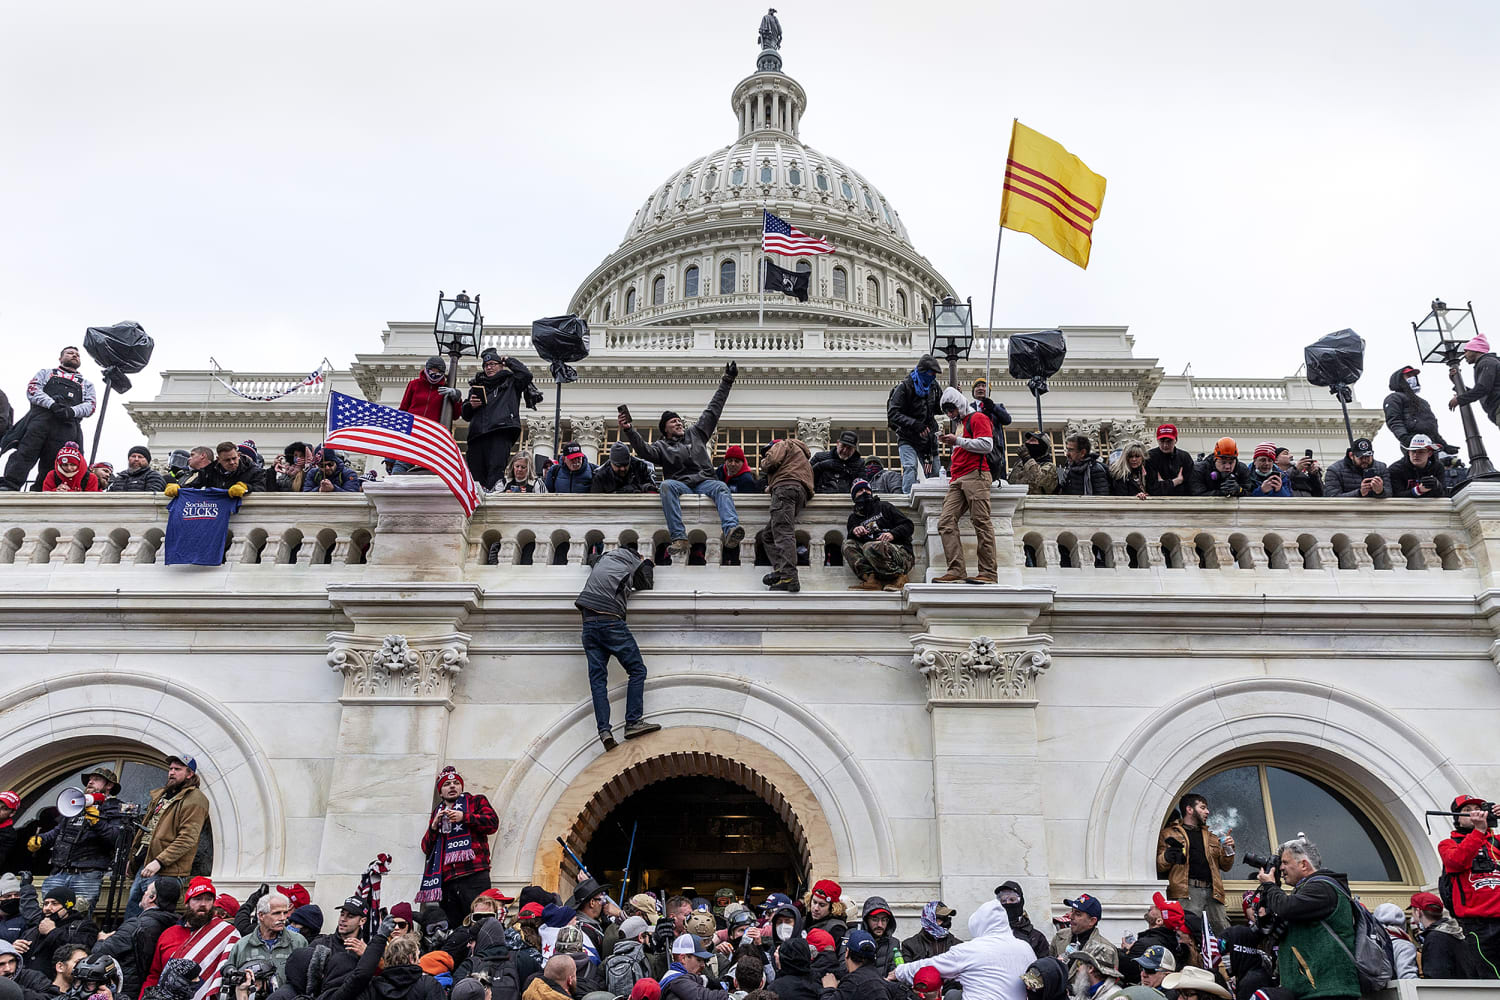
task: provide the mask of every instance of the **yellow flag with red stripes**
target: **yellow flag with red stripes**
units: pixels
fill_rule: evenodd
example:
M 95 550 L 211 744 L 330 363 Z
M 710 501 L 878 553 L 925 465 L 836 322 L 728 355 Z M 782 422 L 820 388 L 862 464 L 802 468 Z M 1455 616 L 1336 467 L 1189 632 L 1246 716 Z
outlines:
M 1101 212 L 1107 179 L 1095 173 L 1059 143 L 1015 121 L 1005 173 L 1000 224 L 1004 228 L 1030 234 L 1046 246 L 1084 269 L 1088 266 L 1094 224 Z

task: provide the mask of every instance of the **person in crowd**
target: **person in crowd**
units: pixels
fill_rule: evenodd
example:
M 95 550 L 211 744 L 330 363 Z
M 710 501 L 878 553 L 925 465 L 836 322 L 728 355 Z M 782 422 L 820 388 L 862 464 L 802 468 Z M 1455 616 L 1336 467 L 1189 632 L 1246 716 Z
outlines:
M 32 489 L 39 490 L 46 475 L 55 468 L 57 452 L 68 443 L 83 441 L 81 421 L 94 413 L 96 406 L 94 385 L 79 373 L 82 358 L 77 347 L 69 346 L 61 350 L 57 367 L 40 369 L 29 381 L 26 393 L 30 406 L 29 411 L 0 438 L 0 452 L 14 448 L 0 480 L 0 491 L 20 491 L 33 465 L 39 469 Z
M 306 939 L 311 942 L 321 934 L 324 918 L 321 908 L 315 904 L 307 904 L 293 909 L 288 919 L 288 926 L 299 933 Z M 400 903 L 396 906 L 407 906 L 409 911 L 409 904 Z M 397 907 L 392 907 L 393 913 Z
M 1153 902 L 1144 915 L 1147 925 L 1127 950 L 1121 965 L 1124 985 L 1129 986 L 1141 981 L 1141 969 L 1146 968 L 1133 961 L 1154 947 L 1164 948 L 1174 959 L 1172 971 L 1187 964 L 1190 954 L 1189 950 L 1181 941 L 1181 936 L 1187 932 L 1184 907 L 1181 903 L 1168 901 L 1164 895 L 1159 892 L 1153 894 Z
M 586 877 L 577 885 L 569 903 L 577 913 L 577 926 L 582 930 L 597 955 L 607 954 L 603 921 L 607 919 L 605 910 L 608 906 L 608 884 L 601 884 L 591 877 Z
M 554 494 L 589 493 L 597 469 L 587 458 L 581 445 L 574 440 L 562 444 L 560 461 L 549 468 L 544 478 L 545 492 Z
M 1230 992 L 1217 981 L 1212 972 L 1193 966 L 1188 966 L 1165 977 L 1160 985 L 1163 991 L 1179 1000 L 1205 1000 L 1209 997 L 1217 997 L 1223 1000 L 1230 1000 Z
M 1436 415 L 1429 404 L 1420 395 L 1420 370 L 1407 365 L 1391 374 L 1388 385 L 1391 391 L 1382 404 L 1386 426 L 1404 449 L 1408 446 L 1413 435 L 1421 434 L 1426 436 L 1445 452 L 1455 455 L 1460 450 L 1458 446 L 1446 444 L 1441 435 Z
M 1177 970 L 1176 958 L 1172 949 L 1159 943 L 1148 947 L 1140 954 L 1129 959 L 1129 964 L 1135 966 L 1136 971 L 1134 975 L 1136 982 L 1126 986 L 1127 995 L 1134 1000 L 1164 1000 L 1165 995 L 1161 991 L 1161 984 L 1166 977 Z M 1137 986 L 1153 991 L 1150 994 L 1128 992 Z M 1124 979 L 1129 979 L 1131 975 L 1128 970 L 1122 969 L 1125 974 Z
M 214 912 L 215 916 L 221 919 L 233 922 L 239 914 L 240 908 L 240 903 L 235 897 L 227 893 L 222 893 L 215 899 Z
M 955 425 L 954 432 L 941 434 L 938 440 L 952 448 L 949 484 L 940 513 L 938 528 L 948 566 L 946 573 L 933 579 L 933 583 L 959 583 L 993 584 L 998 582 L 998 566 L 994 530 L 990 515 L 991 482 L 984 458 L 994 446 L 993 431 L 985 414 L 971 411 L 960 390 L 950 387 L 942 391 L 941 402 L 943 412 Z M 979 571 L 973 578 L 967 575 L 964 550 L 957 521 L 967 512 L 976 534 Z
M 1356 944 L 1353 911 L 1346 875 L 1323 868 L 1317 847 L 1303 836 L 1283 843 L 1279 849 L 1280 869 L 1259 871 L 1260 891 L 1260 915 L 1282 923 L 1286 929 L 1280 945 L 1280 984 L 1301 1000 L 1311 997 L 1357 998 L 1361 991 L 1353 955 Z M 1278 874 L 1292 889 L 1284 891 L 1278 881 Z M 1173 989 L 1172 976 L 1165 983 Z
M 364 924 L 369 912 L 369 904 L 361 896 L 352 896 L 345 899 L 339 908 L 333 931 L 310 939 L 310 944 L 326 946 L 335 953 L 347 950 L 358 956 L 364 952 L 366 945 L 362 935 Z
M 443 986 L 419 965 L 420 943 L 416 935 L 409 934 L 389 939 L 385 947 L 380 971 L 371 982 L 367 995 L 372 1000 L 447 1000 L 447 993 Z
M 1006 479 L 1006 470 L 1002 428 L 1012 424 L 1012 418 L 1004 405 L 990 396 L 988 380 L 982 377 L 975 380 L 971 388 L 972 400 L 971 406 L 978 412 L 983 412 L 989 419 L 997 437 L 997 445 L 990 453 L 987 460 L 993 480 L 1000 481 Z
M 933 463 L 938 453 L 938 427 L 935 419 L 940 410 L 941 388 L 938 381 L 941 365 L 931 354 L 924 354 L 910 374 L 893 388 L 887 399 L 887 416 L 889 429 L 896 435 L 902 472 L 902 492 L 910 493 L 920 472 L 927 477 L 932 475 Z
M 1291 482 L 1293 497 L 1321 497 L 1323 472 L 1317 460 L 1309 453 L 1294 461 L 1290 449 L 1283 447 L 1278 447 L 1276 457 L 1276 464 L 1282 475 Z
M 758 540 L 771 559 L 772 569 L 762 580 L 771 591 L 800 592 L 795 531 L 796 518 L 813 494 L 814 481 L 810 463 L 810 450 L 804 442 L 794 438 L 770 441 L 761 459 L 761 468 L 764 473 L 770 498 L 768 524 L 758 535 Z
M 617 440 L 611 445 L 607 460 L 596 468 L 589 491 L 598 494 L 643 493 L 658 493 L 659 489 L 652 476 L 650 464 L 632 456 L 629 443 Z
M 1017 938 L 1030 946 L 1038 958 L 1048 955 L 1050 947 L 1048 938 L 1032 924 L 1026 911 L 1024 893 L 1019 883 L 1013 880 L 1008 880 L 995 888 L 994 893 L 996 899 L 1006 911 L 1012 931 Z
M 577 981 L 577 965 L 570 955 L 554 954 L 547 961 L 540 973 L 525 988 L 522 1000 L 574 1000 Z
M 768 987 L 779 1000 L 819 1000 L 822 992 L 821 976 L 815 978 L 812 971 L 813 953 L 807 938 L 793 935 L 775 946 L 773 965 L 776 973 Z
M 489 838 L 499 829 L 499 819 L 486 795 L 466 793 L 463 776 L 451 765 L 446 765 L 434 781 L 437 800 L 420 845 L 427 860 L 416 902 L 440 902 L 451 926 L 459 925 L 475 898 L 490 887 L 490 859 Z
M 71 945 L 65 948 L 58 949 L 54 954 L 53 969 L 54 973 L 52 984 L 60 995 L 67 995 L 74 983 L 72 972 L 74 965 L 81 959 L 88 958 L 88 949 L 80 945 Z
M 24 965 L 41 973 L 52 973 L 56 953 L 74 945 L 92 948 L 98 939 L 99 929 L 89 917 L 86 908 L 80 908 L 73 890 L 64 884 L 42 892 L 40 906 L 37 901 L 38 893 L 31 887 L 29 872 L 24 895 L 20 900 L 20 911 L 25 920 L 25 928 L 14 942 L 17 950 L 24 953 Z
M 1291 497 L 1293 493 L 1291 481 L 1276 464 L 1277 447 L 1271 442 L 1261 442 L 1254 450 L 1250 472 L 1252 489 L 1248 495 L 1252 497 Z
M 847 932 L 847 910 L 842 900 L 842 888 L 839 883 L 830 879 L 819 879 L 814 885 L 803 901 L 804 918 L 802 929 L 806 933 L 816 930 L 823 930 L 832 936 L 835 944 L 841 947 Z
M 301 441 L 289 443 L 275 460 L 273 467 L 267 475 L 267 488 L 274 481 L 276 490 L 282 492 L 302 492 L 306 475 L 316 464 L 316 458 L 313 446 Z
M 1478 953 L 1473 941 L 1468 938 L 1456 919 L 1447 913 L 1439 896 L 1428 892 L 1417 892 L 1409 898 L 1417 933 L 1418 967 L 1421 978 L 1438 979 L 1482 979 Z
M 1116 1000 L 1123 995 L 1121 984 L 1122 973 L 1116 966 L 1106 964 L 1106 960 L 1094 952 L 1087 949 L 1079 949 L 1071 954 L 1070 958 L 1075 976 L 1081 976 L 1086 986 L 1080 995 L 1088 1000 Z
M 1059 471 L 1055 462 L 1050 436 L 1040 431 L 1028 431 L 1022 438 L 1021 448 L 1016 457 L 1016 465 L 1010 477 L 1010 483 L 1027 486 L 1029 494 L 1046 495 L 1057 494 L 1059 487 Z
M 41 886 L 44 893 L 60 886 L 67 886 L 75 892 L 81 908 L 87 912 L 98 898 L 103 876 L 113 862 L 117 840 L 127 823 L 117 797 L 121 787 L 113 771 L 107 768 L 98 768 L 81 775 L 86 796 L 103 798 L 90 802 L 81 813 L 68 817 L 60 816 L 57 825 L 45 833 L 34 837 L 28 847 L 34 852 L 47 848 L 52 871 Z
M 362 482 L 358 474 L 347 463 L 342 455 L 330 448 L 325 447 L 319 450 L 317 465 L 304 476 L 302 491 L 326 493 L 339 492 L 361 492 Z
M 744 536 L 729 487 L 713 476 L 710 442 L 738 373 L 737 362 L 727 363 L 718 388 L 696 423 L 688 427 L 676 411 L 663 411 L 657 425 L 661 438 L 648 444 L 622 410 L 618 417 L 619 426 L 637 455 L 663 470 L 664 479 L 660 488 L 661 502 L 669 536 L 669 556 L 673 565 L 686 565 L 690 546 L 681 516 L 681 495 L 695 493 L 710 497 L 716 505 L 723 533 L 723 548 L 737 548 Z
M 637 552 L 622 546 L 590 558 L 594 560 L 587 581 L 574 603 L 582 615 L 581 641 L 588 665 L 589 682 L 599 738 L 606 752 L 618 746 L 612 735 L 607 684 L 609 658 L 613 656 L 627 673 L 625 739 L 632 739 L 658 731 L 661 726 L 644 721 L 644 687 L 647 671 L 636 641 L 627 624 L 627 604 L 632 591 L 654 589 L 654 564 Z
M 1395 979 L 1418 979 L 1417 948 L 1408 929 L 1404 911 L 1393 903 L 1385 902 L 1376 906 L 1372 912 L 1373 919 L 1382 926 L 1390 938 L 1395 960 Z
M 94 959 L 105 956 L 115 959 L 120 965 L 124 980 L 124 995 L 138 997 L 151 966 L 158 942 L 164 933 L 179 923 L 176 910 L 182 891 L 182 884 L 175 877 L 159 876 L 151 880 L 142 896 L 140 913 L 122 923 L 119 928 L 92 948 L 90 957 Z
M 821 977 L 822 1000 L 886 1000 L 891 994 L 887 986 L 886 976 L 893 970 L 880 968 L 879 945 L 868 931 L 857 927 L 849 932 L 843 951 L 844 965 L 842 978 L 836 973 L 830 972 Z
M 765 484 L 755 476 L 748 466 L 743 448 L 738 445 L 731 445 L 726 449 L 723 462 L 714 469 L 715 479 L 725 483 L 732 493 L 760 493 L 765 491 Z
M 167 774 L 164 786 L 152 791 L 132 844 L 127 872 L 134 876 L 124 915 L 127 920 L 140 912 L 140 901 L 147 881 L 161 874 L 182 880 L 190 877 L 203 826 L 209 815 L 209 800 L 201 790 L 196 761 L 189 753 L 166 756 Z
M 501 492 L 510 493 L 547 493 L 545 485 L 535 471 L 535 456 L 529 452 L 523 452 L 514 455 L 510 458 L 505 476 L 499 487 Z M 595 481 L 597 484 L 598 476 L 596 471 Z M 593 492 L 600 492 L 595 486 Z
M 1464 358 L 1473 368 L 1474 385 L 1461 394 L 1455 394 L 1448 403 L 1448 408 L 1451 412 L 1461 405 L 1478 402 L 1488 418 L 1493 422 L 1500 423 L 1500 358 L 1491 352 L 1487 339 L 1482 333 L 1473 338 L 1462 346 Z M 27 396 L 32 396 L 29 388 Z
M 1216 442 L 1212 453 L 1196 465 L 1194 472 L 1192 495 L 1215 496 L 1230 499 L 1246 496 L 1253 489 L 1249 468 L 1238 460 L 1238 446 L 1232 438 L 1224 437 Z
M 1066 960 L 1069 955 L 1102 935 L 1095 935 L 1095 929 L 1102 916 L 1102 905 L 1099 900 L 1087 894 L 1080 894 L 1076 899 L 1063 901 L 1065 906 L 1069 907 L 1069 920 L 1067 926 L 1061 929 L 1053 936 L 1049 949 L 1050 955 Z
M 867 459 L 865 464 L 864 477 L 871 485 L 872 489 L 878 494 L 897 493 L 901 492 L 901 472 L 900 468 L 886 469 L 879 459 L 872 456 Z
M 952 921 L 956 911 L 938 899 L 925 904 L 920 918 L 920 929 L 917 934 L 905 939 L 901 943 L 902 954 L 906 964 L 937 956 L 964 942 L 952 933 Z
M 520 405 L 525 388 L 533 381 L 531 370 L 516 358 L 503 356 L 492 346 L 481 352 L 482 371 L 471 379 L 467 396 L 461 408 L 462 418 L 469 422 L 466 461 L 475 479 L 487 491 L 493 491 L 507 468 L 510 455 L 521 433 Z
M 453 955 L 446 951 L 439 949 L 420 954 L 417 963 L 421 971 L 436 982 L 440 989 L 437 995 L 440 1000 L 446 1000 L 453 984 L 455 961 Z M 419 949 L 420 951 L 420 939 L 418 938 Z M 398 932 L 397 937 L 401 936 Z
M 196 448 L 190 459 L 191 471 L 179 481 L 167 483 L 163 492 L 170 497 L 176 497 L 179 488 L 200 489 L 225 489 L 231 497 L 237 498 L 264 489 L 264 476 L 259 468 L 244 460 L 237 446 L 233 442 L 225 441 L 218 444 L 214 450 L 215 460 L 203 466 L 193 465 L 194 459 L 202 457 Z
M 813 454 L 811 459 L 815 493 L 824 494 L 834 493 L 846 494 L 856 479 L 862 478 L 865 461 L 858 448 L 859 439 L 856 430 L 844 430 L 832 448 Z
M 717 981 L 709 981 L 703 976 L 712 955 L 704 941 L 691 933 L 685 933 L 673 941 L 671 948 L 672 962 L 667 972 L 660 980 L 662 1000 L 723 1000 L 720 985 Z
M 1065 438 L 1064 447 L 1067 464 L 1059 473 L 1059 495 L 1107 496 L 1111 493 L 1108 473 L 1103 464 L 1093 452 L 1093 444 L 1086 434 L 1073 434 Z
M 1500 880 L 1495 874 L 1500 868 L 1500 840 L 1491 831 L 1500 815 L 1500 804 L 1491 804 L 1471 795 L 1463 794 L 1453 800 L 1454 828 L 1449 837 L 1439 842 L 1438 851 L 1443 864 L 1444 876 L 1450 886 L 1453 912 L 1469 939 L 1475 943 L 1486 978 L 1500 978 Z
M 1006 911 L 998 900 L 990 900 L 980 905 L 970 917 L 968 923 L 971 939 L 933 957 L 909 961 L 893 970 L 888 978 L 910 986 L 921 969 L 932 966 L 945 981 L 955 981 L 962 985 L 964 1000 L 1015 1000 L 1026 992 L 1021 978 L 1036 958 L 1031 947 L 1014 936 Z
M 732 967 L 732 981 L 735 988 L 734 994 L 739 995 L 739 1000 L 750 993 L 763 990 L 765 985 L 765 967 L 763 961 L 755 955 L 742 953 L 737 956 Z M 770 997 L 774 998 L 776 994 L 772 993 Z
M 842 552 L 844 562 L 860 581 L 848 589 L 869 591 L 880 590 L 899 592 L 906 586 L 914 561 L 911 543 L 913 528 L 912 521 L 890 503 L 878 499 L 867 481 L 859 478 L 851 488 L 852 511 L 846 522 L 846 537 Z
M 184 894 L 183 903 L 185 909 L 182 922 L 171 925 L 160 933 L 143 982 L 144 989 L 150 989 L 159 983 L 168 962 L 187 956 L 195 957 L 205 969 L 214 970 L 220 966 L 240 936 L 231 924 L 215 916 L 215 887 L 210 879 L 201 876 L 191 879 Z
M 237 450 L 240 452 L 242 463 L 246 462 L 255 469 L 266 490 L 270 492 L 272 488 L 267 481 L 268 477 L 265 467 L 254 441 L 249 438 L 237 444 Z
M 1380 498 L 1392 495 L 1392 485 L 1387 465 L 1376 460 L 1372 443 L 1366 438 L 1355 439 L 1344 458 L 1330 465 L 1325 473 L 1323 488 L 1325 497 L 1353 498 L 1357 497 Z
M 1223 936 L 1224 957 L 1227 963 L 1227 982 L 1236 1000 L 1251 1000 L 1257 991 L 1275 987 L 1274 960 L 1267 952 L 1263 933 L 1254 926 L 1236 926 L 1227 928 Z
M 306 939 L 286 925 L 291 911 L 291 901 L 280 892 L 273 891 L 262 896 L 255 906 L 255 927 L 253 932 L 239 939 L 230 950 L 229 961 L 231 965 L 240 966 L 253 959 L 268 961 L 275 966 L 278 978 L 285 978 L 288 958 L 293 951 L 307 945 Z
M 100 493 L 110 491 L 114 477 L 114 469 L 112 464 L 108 462 L 96 462 L 89 467 L 90 473 L 94 475 L 97 481 Z
M 1447 495 L 1443 472 L 1437 459 L 1437 447 L 1433 440 L 1423 433 L 1410 436 L 1402 457 L 1387 468 L 1393 497 L 1440 498 Z
M 1191 455 L 1177 447 L 1178 432 L 1174 424 L 1165 423 L 1158 426 L 1156 432 L 1157 446 L 1148 452 L 1146 458 L 1146 477 L 1147 491 L 1154 496 L 1186 496 L 1192 493 L 1194 474 L 1194 467 Z
M 1140 442 L 1130 441 L 1123 446 L 1117 458 L 1110 462 L 1108 469 L 1110 494 L 1117 496 L 1133 496 L 1139 499 L 1147 499 L 1151 496 L 1146 483 L 1146 450 Z
M 1211 811 L 1206 799 L 1198 793 L 1191 792 L 1182 796 L 1171 818 L 1158 834 L 1157 857 L 1157 873 L 1164 873 L 1168 883 L 1167 898 L 1181 903 L 1186 908 L 1207 916 L 1212 929 L 1219 934 L 1228 924 L 1221 873 L 1231 871 L 1235 862 L 1235 842 L 1231 833 L 1226 832 L 1222 839 L 1206 827 Z
M 0 1000 L 44 1000 L 51 995 L 52 984 L 45 972 L 22 967 L 22 956 L 14 944 L 0 939 Z
M 126 468 L 120 471 L 113 479 L 109 487 L 109 492 L 159 492 L 165 487 L 165 479 L 162 474 L 151 467 L 151 452 L 145 445 L 135 445 L 130 448 L 127 454 Z
M 26 930 L 27 922 L 21 911 L 20 879 L 13 873 L 0 874 L 0 941 L 13 942 Z M 8 797 L 15 799 L 15 792 L 0 792 L 0 803 L 6 802 Z M 9 823 L 9 820 L 0 820 L 0 824 Z M 0 809 L 9 808 L 0 805 Z
M 403 393 L 398 409 L 440 423 L 449 424 L 458 417 L 464 398 L 462 390 L 448 385 L 447 370 L 441 356 L 431 356 L 426 361 L 421 372 L 409 381 Z M 391 475 L 409 474 L 416 467 L 414 463 L 396 461 L 391 468 Z
M 650 978 L 650 969 L 646 949 L 651 937 L 651 926 L 643 916 L 635 915 L 626 918 L 620 925 L 620 936 L 603 966 L 607 990 L 614 996 L 628 995 L 638 980 Z
M 90 472 L 81 448 L 77 443 L 69 441 L 57 450 L 53 467 L 43 478 L 41 490 L 45 492 L 99 492 L 101 488 L 96 476 Z

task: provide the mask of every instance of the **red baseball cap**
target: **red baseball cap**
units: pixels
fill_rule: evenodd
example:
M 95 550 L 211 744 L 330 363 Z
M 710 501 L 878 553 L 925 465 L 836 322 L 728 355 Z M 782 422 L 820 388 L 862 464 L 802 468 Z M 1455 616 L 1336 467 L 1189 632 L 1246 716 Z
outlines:
M 237 914 L 240 907 L 239 901 L 231 895 L 225 893 L 216 897 L 215 902 L 216 907 L 225 911 L 228 916 L 233 917 Z
M 657 980 L 650 978 L 644 978 L 636 981 L 630 994 L 630 1000 L 661 1000 L 661 989 Z
M 830 933 L 820 928 L 810 931 L 807 935 L 807 941 L 810 948 L 817 952 L 831 951 L 835 946 L 834 939 Z
M 0 793 L 0 805 L 4 805 L 14 811 L 18 811 L 20 803 L 18 795 L 13 791 L 8 790 Z
M 1453 800 L 1452 807 L 1452 811 L 1456 813 L 1461 811 L 1468 806 L 1472 804 L 1477 805 L 1484 805 L 1486 801 L 1478 797 L 1468 794 L 1461 794 Z
M 1158 426 L 1156 433 L 1156 439 L 1168 438 L 1175 441 L 1178 437 L 1178 432 L 1176 426 L 1167 422 Z
M 838 902 L 841 897 L 841 886 L 833 880 L 824 879 L 816 882 L 811 893 L 823 896 L 831 902 Z
M 496 888 L 492 888 L 486 890 L 480 894 L 480 898 L 491 899 L 501 903 L 509 903 L 515 901 L 514 897 L 507 896 L 500 890 Z
M 940 989 L 942 982 L 941 976 L 934 967 L 929 965 L 923 967 L 917 971 L 913 979 L 913 986 L 918 992 L 929 993 L 934 992 Z
M 200 876 L 191 880 L 183 897 L 185 901 L 200 895 L 207 894 L 213 896 L 217 895 L 215 887 L 208 877 Z
M 1443 909 L 1441 898 L 1435 894 L 1427 892 L 1417 892 L 1410 897 L 1410 905 L 1415 909 L 1428 911 L 1435 915 L 1440 914 Z
M 536 919 L 542 916 L 544 907 L 540 903 L 532 902 L 521 907 L 519 912 L 520 918 L 531 919 Z

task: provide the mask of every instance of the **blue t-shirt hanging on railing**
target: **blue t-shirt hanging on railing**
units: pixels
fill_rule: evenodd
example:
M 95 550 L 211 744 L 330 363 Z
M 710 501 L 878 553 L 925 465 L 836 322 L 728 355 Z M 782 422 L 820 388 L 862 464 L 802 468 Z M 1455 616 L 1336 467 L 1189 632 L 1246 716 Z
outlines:
M 229 497 L 223 489 L 182 489 L 168 504 L 168 522 L 166 534 L 165 564 L 221 565 L 224 559 L 229 517 L 238 510 L 241 500 Z

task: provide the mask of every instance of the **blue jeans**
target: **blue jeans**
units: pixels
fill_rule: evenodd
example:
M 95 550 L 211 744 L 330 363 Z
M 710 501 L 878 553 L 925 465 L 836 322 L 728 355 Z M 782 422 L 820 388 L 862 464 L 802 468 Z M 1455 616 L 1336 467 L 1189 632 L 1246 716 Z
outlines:
M 686 530 L 682 520 L 680 499 L 683 494 L 692 493 L 712 497 L 718 512 L 722 530 L 726 532 L 739 525 L 737 514 L 729 487 L 722 481 L 710 479 L 695 487 L 677 480 L 668 479 L 663 481 L 661 488 L 661 502 L 670 538 L 674 540 L 686 538 Z
M 610 707 L 607 689 L 607 668 L 611 654 L 617 659 L 628 675 L 626 695 L 626 726 L 640 721 L 643 716 L 644 685 L 647 671 L 635 639 L 623 619 L 603 618 L 583 621 L 582 627 L 582 643 L 588 664 L 588 675 L 597 729 L 602 732 L 610 729 Z
M 90 906 L 98 900 L 104 871 L 100 870 L 69 873 L 55 873 L 47 876 L 42 885 L 42 898 L 45 899 L 50 892 L 61 886 L 66 886 L 74 891 L 80 912 L 87 910 L 85 899 Z
M 151 880 L 150 878 L 143 878 L 138 872 L 132 881 L 126 906 L 122 918 L 122 922 L 139 915 L 142 911 L 141 905 L 144 893 Z
M 897 448 L 902 469 L 902 493 L 910 493 L 918 478 L 918 472 L 922 464 L 921 459 L 915 447 L 906 443 L 900 443 Z

